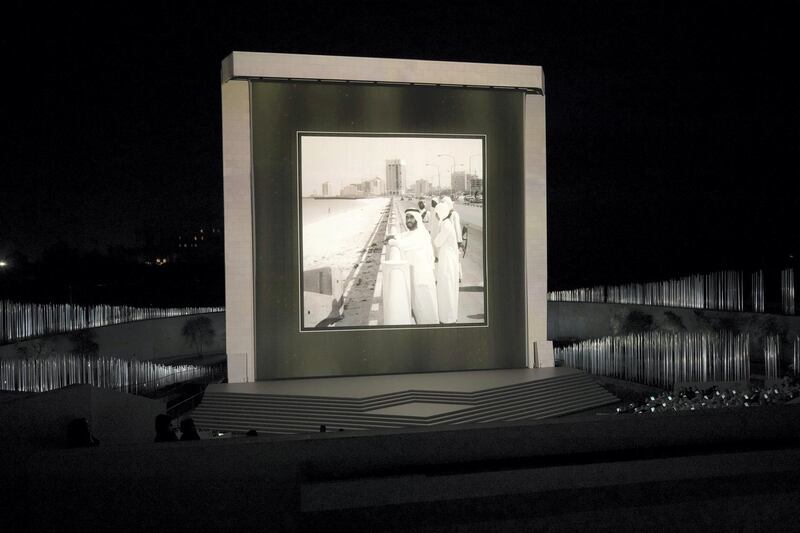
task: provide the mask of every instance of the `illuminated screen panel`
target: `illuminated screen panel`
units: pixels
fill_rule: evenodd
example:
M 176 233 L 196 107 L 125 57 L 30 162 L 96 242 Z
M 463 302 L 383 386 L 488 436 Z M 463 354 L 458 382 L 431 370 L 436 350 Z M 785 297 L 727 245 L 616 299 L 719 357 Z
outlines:
M 465 327 L 487 325 L 485 240 L 485 177 L 484 166 L 485 137 L 481 136 L 361 134 L 299 133 L 299 235 L 302 270 L 300 291 L 303 331 L 373 328 Z
M 251 82 L 253 213 L 255 362 L 257 379 L 358 375 L 523 367 L 525 363 L 524 150 L 524 91 L 454 87 L 410 86 L 264 80 Z M 432 235 L 431 201 L 449 193 L 462 227 L 467 227 L 466 253 L 456 245 L 462 276 L 458 288 L 455 321 L 442 324 L 438 289 L 434 292 L 437 304 L 419 305 L 425 293 L 410 286 L 420 277 L 400 245 L 398 258 L 385 238 L 391 235 L 406 240 L 405 211 L 422 200 L 429 216 L 424 228 Z M 396 291 L 386 294 L 387 271 L 409 283 L 403 303 L 403 283 L 389 283 Z M 477 175 L 461 192 L 461 175 Z M 387 318 L 386 310 L 393 297 L 401 299 Z M 426 283 L 437 283 L 436 264 Z M 400 177 L 400 185 L 392 188 L 388 181 Z

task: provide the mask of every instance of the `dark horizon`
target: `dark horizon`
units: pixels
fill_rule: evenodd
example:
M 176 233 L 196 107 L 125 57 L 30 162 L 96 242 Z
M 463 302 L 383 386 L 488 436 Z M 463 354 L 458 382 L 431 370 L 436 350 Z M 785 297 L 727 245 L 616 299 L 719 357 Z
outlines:
M 4 204 L 0 216 L 0 253 L 17 251 L 34 258 L 59 241 L 85 251 L 135 245 L 141 229 L 152 228 L 167 235 L 191 228 L 222 224 L 222 181 L 219 70 L 221 60 L 233 50 L 541 65 L 546 79 L 549 273 L 549 290 L 659 278 L 694 272 L 778 264 L 800 256 L 800 186 L 794 176 L 800 150 L 800 112 L 796 103 L 799 82 L 787 74 L 798 42 L 794 26 L 796 3 L 771 9 L 725 3 L 704 5 L 620 2 L 587 2 L 570 9 L 540 6 L 525 16 L 501 9 L 430 7 L 424 12 L 383 7 L 379 12 L 316 5 L 306 11 L 266 6 L 219 9 L 166 7 L 156 13 L 96 14 L 107 23 L 90 22 L 88 14 L 60 7 L 43 22 L 27 8 L 18 7 L 11 18 L 14 27 L 0 38 L 8 51 L 9 97 L 3 111 L 8 166 L 0 184 Z

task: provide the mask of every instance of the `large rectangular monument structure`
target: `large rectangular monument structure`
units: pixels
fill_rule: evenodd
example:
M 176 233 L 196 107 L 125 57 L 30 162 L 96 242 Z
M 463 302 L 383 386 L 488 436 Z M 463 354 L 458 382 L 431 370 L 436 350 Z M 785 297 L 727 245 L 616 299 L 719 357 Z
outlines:
M 222 61 L 222 85 L 226 290 L 226 326 L 229 383 L 281 379 L 553 366 L 552 345 L 547 340 L 547 262 L 544 80 L 541 67 L 411 60 L 235 52 Z

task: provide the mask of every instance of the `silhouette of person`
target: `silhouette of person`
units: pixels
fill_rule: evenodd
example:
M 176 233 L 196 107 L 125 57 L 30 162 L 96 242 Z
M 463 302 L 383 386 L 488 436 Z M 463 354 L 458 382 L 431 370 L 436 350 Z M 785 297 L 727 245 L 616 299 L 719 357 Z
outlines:
M 69 447 L 94 447 L 99 445 L 99 440 L 91 434 L 89 422 L 86 418 L 77 418 L 68 423 L 67 433 L 68 443 Z
M 156 436 L 154 442 L 170 442 L 179 441 L 171 426 L 171 418 L 165 414 L 160 414 L 156 416 L 155 421 Z
M 189 418 L 181 420 L 180 427 L 182 434 L 180 438 L 181 441 L 196 440 L 200 440 L 200 437 L 196 429 L 193 419 Z

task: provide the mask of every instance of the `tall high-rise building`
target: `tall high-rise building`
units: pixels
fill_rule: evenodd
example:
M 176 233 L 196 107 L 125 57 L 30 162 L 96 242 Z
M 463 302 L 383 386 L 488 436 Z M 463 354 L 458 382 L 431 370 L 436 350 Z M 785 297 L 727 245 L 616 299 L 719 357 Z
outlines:
M 322 196 L 325 197 L 334 196 L 330 193 L 332 193 L 331 183 L 328 181 L 322 183 Z
M 453 192 L 471 192 L 474 188 L 473 183 L 476 180 L 481 181 L 476 174 L 471 174 L 464 171 L 457 171 L 452 173 L 451 182 L 451 188 Z
M 451 189 L 454 193 L 457 192 L 463 192 L 467 190 L 467 186 L 466 171 L 456 171 L 451 173 Z
M 469 175 L 469 187 L 468 192 L 473 195 L 479 194 L 483 194 L 483 182 L 482 178 L 477 177 L 477 175 Z
M 422 196 L 426 195 L 430 193 L 431 184 L 426 180 L 422 179 L 418 179 L 415 183 L 415 191 L 417 195 Z
M 406 171 L 405 162 L 400 159 L 386 159 L 386 192 L 391 195 L 402 195 L 406 189 Z
M 349 184 L 342 188 L 339 196 L 346 197 L 364 197 L 364 192 L 361 184 Z

